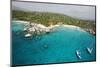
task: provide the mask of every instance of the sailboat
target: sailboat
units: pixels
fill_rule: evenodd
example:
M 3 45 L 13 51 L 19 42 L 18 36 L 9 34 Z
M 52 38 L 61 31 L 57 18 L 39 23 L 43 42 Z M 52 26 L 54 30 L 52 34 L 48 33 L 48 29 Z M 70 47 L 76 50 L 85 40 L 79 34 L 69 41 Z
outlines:
M 81 55 L 80 57 L 80 53 L 77 49 L 76 52 L 76 57 L 77 55 L 78 59 L 82 59 Z
M 92 54 L 93 50 L 93 48 L 90 48 L 88 47 L 86 48 L 88 53 L 91 54 Z

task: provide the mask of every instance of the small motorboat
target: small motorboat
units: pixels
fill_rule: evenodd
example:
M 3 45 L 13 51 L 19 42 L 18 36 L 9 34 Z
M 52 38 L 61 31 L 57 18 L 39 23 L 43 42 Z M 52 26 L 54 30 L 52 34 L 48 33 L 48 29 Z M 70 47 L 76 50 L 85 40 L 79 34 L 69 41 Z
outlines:
M 29 33 L 24 36 L 26 37 L 31 37 L 32 35 L 33 34 L 29 34 Z
M 86 48 L 88 53 L 91 54 L 92 54 L 93 48 Z
M 77 49 L 76 52 L 76 57 L 77 55 L 78 59 L 82 59 L 81 55 L 80 57 L 80 53 Z

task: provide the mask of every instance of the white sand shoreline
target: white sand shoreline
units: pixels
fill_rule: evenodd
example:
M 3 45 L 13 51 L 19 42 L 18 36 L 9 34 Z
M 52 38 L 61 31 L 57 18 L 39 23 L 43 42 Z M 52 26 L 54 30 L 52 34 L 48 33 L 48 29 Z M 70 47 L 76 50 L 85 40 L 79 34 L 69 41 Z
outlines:
M 28 21 L 24 21 L 18 20 L 12 20 L 12 22 L 16 22 L 23 23 L 30 23 Z
M 38 24 L 34 22 L 34 23 L 31 24 L 36 24 L 42 28 L 46 29 L 44 28 L 48 29 L 52 29 L 57 27 L 62 26 L 70 28 L 79 30 L 85 32 L 87 32 L 85 30 L 77 26 L 71 25 L 67 25 L 63 24 L 59 25 L 61 24 L 51 25 L 47 27 L 46 26 L 42 24 Z M 29 22 L 27 21 L 15 20 L 12 21 L 22 23 L 29 24 Z

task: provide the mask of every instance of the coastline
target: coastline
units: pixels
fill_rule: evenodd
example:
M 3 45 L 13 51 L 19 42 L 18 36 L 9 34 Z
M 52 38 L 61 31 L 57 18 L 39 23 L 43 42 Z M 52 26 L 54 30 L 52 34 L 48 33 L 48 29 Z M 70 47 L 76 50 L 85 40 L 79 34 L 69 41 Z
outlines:
M 17 22 L 27 24 L 29 24 L 29 22 L 27 21 L 16 20 L 12 20 L 12 22 Z
M 70 28 L 73 28 L 71 29 L 76 28 L 78 30 L 84 31 L 85 33 L 85 30 L 80 27 L 72 25 L 61 24 L 60 26 L 60 24 L 52 25 L 48 26 L 48 27 L 42 24 L 38 24 L 34 22 L 34 23 L 31 24 L 36 24 L 42 28 L 45 28 L 52 29 L 56 27 L 62 26 Z M 15 22 L 24 23 L 25 24 L 29 24 L 31 22 L 19 20 L 12 20 Z

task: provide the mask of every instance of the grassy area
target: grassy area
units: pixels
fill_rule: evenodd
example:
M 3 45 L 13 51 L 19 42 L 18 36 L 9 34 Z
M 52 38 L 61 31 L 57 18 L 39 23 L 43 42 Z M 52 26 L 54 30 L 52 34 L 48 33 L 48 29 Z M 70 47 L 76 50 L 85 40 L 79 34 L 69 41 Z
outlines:
M 12 11 L 12 18 L 14 18 L 18 20 L 22 20 L 27 21 L 38 23 L 48 26 L 52 24 L 53 25 L 58 23 L 62 23 L 65 24 L 78 26 L 84 28 L 95 29 L 95 21 L 83 20 L 78 19 L 70 17 L 71 16 L 67 16 L 62 14 L 53 13 L 43 12 L 30 12 L 16 11 Z

